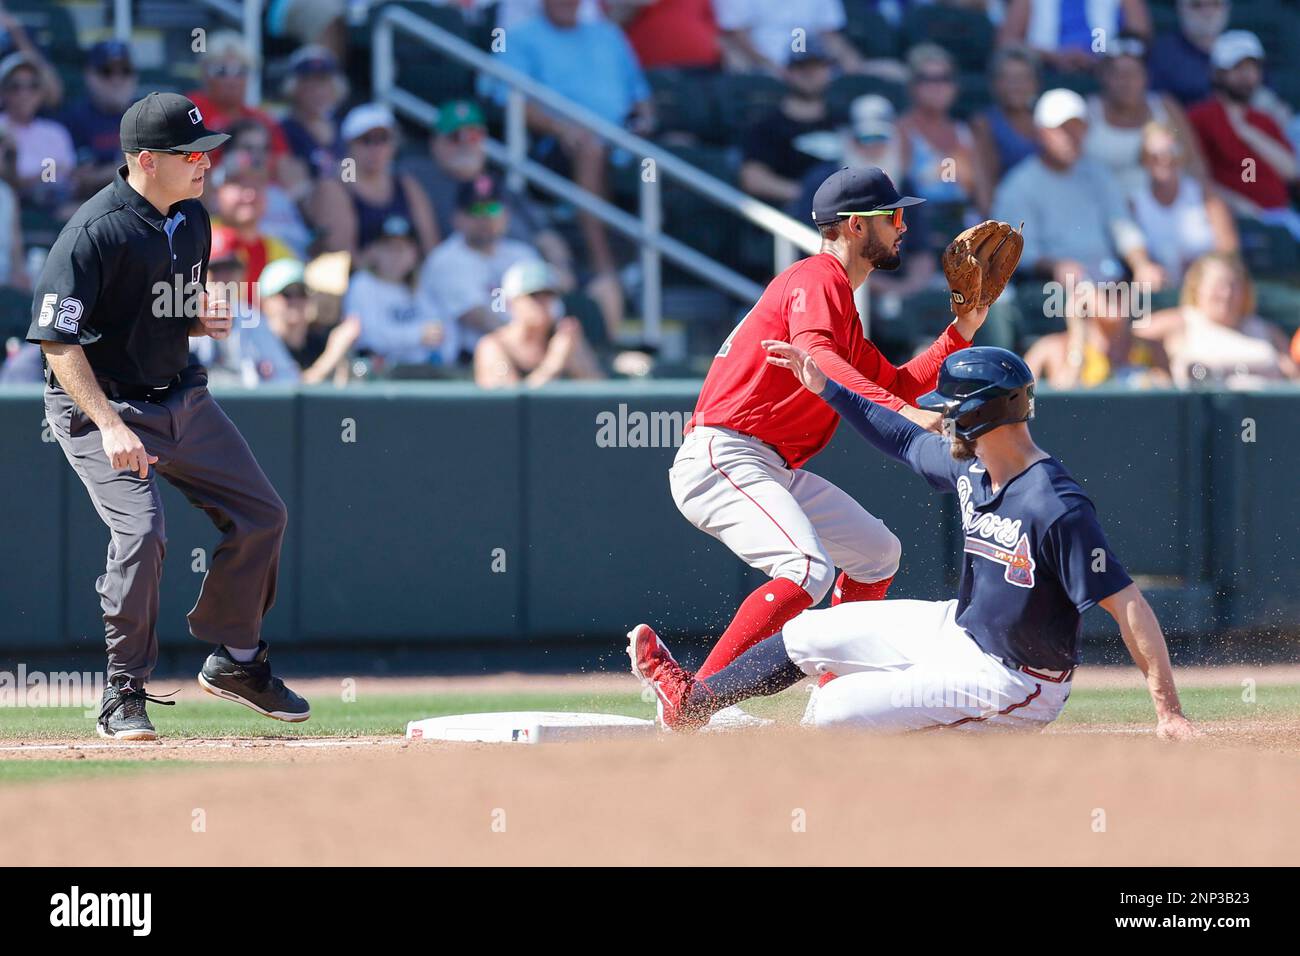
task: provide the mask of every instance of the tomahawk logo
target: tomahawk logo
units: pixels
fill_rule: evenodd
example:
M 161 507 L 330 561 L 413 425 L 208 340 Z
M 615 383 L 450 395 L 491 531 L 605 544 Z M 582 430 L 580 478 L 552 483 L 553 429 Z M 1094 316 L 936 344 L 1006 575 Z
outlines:
M 134 936 L 149 936 L 151 929 L 151 893 L 81 893 L 78 886 L 73 885 L 68 893 L 59 893 L 51 896 L 50 924 L 55 927 L 131 927 Z
M 965 537 L 964 552 L 981 556 L 1005 566 L 1004 578 L 1007 582 L 1019 587 L 1029 589 L 1034 586 L 1034 572 L 1037 564 L 1033 559 L 1027 535 L 1022 534 L 1013 550 L 1008 550 L 988 541 L 969 536 Z

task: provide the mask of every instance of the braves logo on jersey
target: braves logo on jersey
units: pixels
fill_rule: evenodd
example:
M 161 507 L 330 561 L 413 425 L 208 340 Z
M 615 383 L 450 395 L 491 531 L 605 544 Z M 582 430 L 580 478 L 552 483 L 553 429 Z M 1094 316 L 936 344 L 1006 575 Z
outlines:
M 958 477 L 957 486 L 961 509 L 963 529 L 966 533 L 963 550 L 967 553 L 974 554 L 1005 565 L 1004 580 L 1018 587 L 1029 588 L 1034 587 L 1034 573 L 1036 566 L 1032 556 L 1028 535 L 1022 532 L 1020 519 L 1008 519 L 991 512 L 977 513 L 971 500 L 972 483 L 966 475 Z
M 1010 551 L 978 538 L 966 537 L 964 547 L 964 552 L 981 556 L 1005 565 L 1004 580 L 1018 587 L 1029 588 L 1034 587 L 1034 573 L 1036 565 L 1031 555 L 1028 536 L 1022 533 L 1014 550 Z

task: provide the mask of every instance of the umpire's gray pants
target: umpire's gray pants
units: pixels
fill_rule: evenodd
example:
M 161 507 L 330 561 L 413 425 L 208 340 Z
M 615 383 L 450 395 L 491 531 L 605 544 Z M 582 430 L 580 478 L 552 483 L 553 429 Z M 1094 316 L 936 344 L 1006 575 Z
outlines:
M 192 365 L 162 402 L 109 401 L 157 462 L 147 478 L 112 468 L 105 454 L 99 429 L 61 388 L 45 388 L 46 417 L 67 458 L 86 487 L 97 512 L 111 531 L 105 574 L 96 580 L 105 622 L 109 678 L 122 673 L 146 682 L 156 664 L 158 651 L 156 631 L 165 536 L 164 515 L 156 475 L 160 474 L 209 516 L 222 535 L 203 580 L 199 598 L 187 617 L 191 634 L 204 641 L 244 649 L 258 647 L 262 619 L 274 602 L 280 549 L 286 523 L 286 508 L 256 461 L 246 442 L 208 392 L 206 369 Z

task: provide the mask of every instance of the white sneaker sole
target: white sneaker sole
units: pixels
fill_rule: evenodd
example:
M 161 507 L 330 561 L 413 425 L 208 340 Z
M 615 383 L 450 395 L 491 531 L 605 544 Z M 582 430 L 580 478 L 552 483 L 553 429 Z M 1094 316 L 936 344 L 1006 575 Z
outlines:
M 154 741 L 158 739 L 157 731 L 127 731 L 115 733 L 108 732 L 100 723 L 96 722 L 96 732 L 99 737 L 110 740 L 143 742 Z
M 199 673 L 197 680 L 200 688 L 207 693 L 222 699 L 241 704 L 266 717 L 287 722 L 302 722 L 308 720 L 310 716 L 310 710 L 301 714 L 291 714 L 283 712 L 276 712 L 264 710 L 246 699 L 211 684 Z

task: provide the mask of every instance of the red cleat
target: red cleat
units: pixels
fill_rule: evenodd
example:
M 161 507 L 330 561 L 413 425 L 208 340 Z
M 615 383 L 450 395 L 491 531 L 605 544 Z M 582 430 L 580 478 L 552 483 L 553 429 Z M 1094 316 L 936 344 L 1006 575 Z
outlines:
M 693 676 L 676 662 L 670 652 L 649 625 L 640 624 L 627 634 L 629 640 L 627 652 L 631 662 L 633 674 L 654 690 L 656 696 L 658 724 L 668 730 L 681 730 L 697 728 L 707 721 L 707 717 L 687 716 L 683 711 L 686 700 L 696 682 Z

